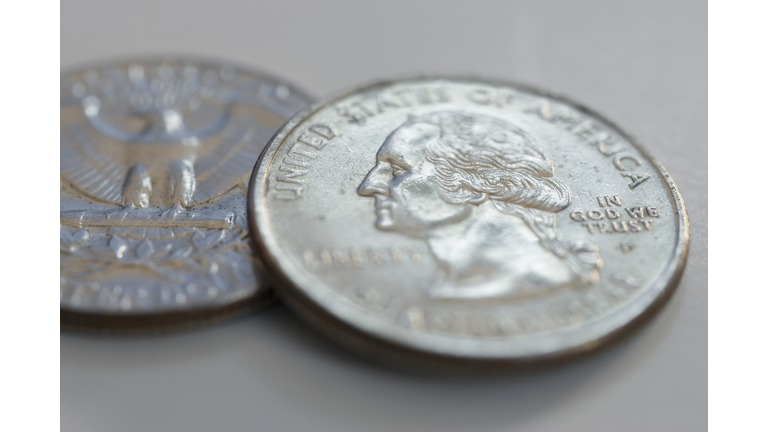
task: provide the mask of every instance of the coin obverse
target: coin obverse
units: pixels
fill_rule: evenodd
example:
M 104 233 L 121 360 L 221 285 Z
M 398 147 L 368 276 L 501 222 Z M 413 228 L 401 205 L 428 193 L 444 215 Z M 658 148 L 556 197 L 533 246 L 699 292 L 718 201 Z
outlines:
M 62 326 L 106 329 L 160 327 L 222 318 L 273 300 L 272 290 L 264 282 L 262 265 L 253 258 L 246 215 L 247 182 L 254 164 L 268 139 L 293 115 L 311 100 L 292 86 L 268 76 L 226 64 L 179 58 L 158 58 L 99 65 L 61 75 L 60 172 L 60 241 L 60 310 Z
M 248 206 L 252 232 L 266 264 L 282 282 L 276 288 L 282 300 L 321 331 L 353 349 L 385 362 L 408 367 L 516 366 L 555 360 L 592 350 L 624 332 L 646 317 L 670 295 L 683 270 L 689 237 L 685 207 L 675 184 L 658 161 L 616 126 L 590 110 L 561 97 L 527 87 L 467 79 L 415 79 L 375 84 L 307 107 L 285 125 L 269 143 L 252 174 Z

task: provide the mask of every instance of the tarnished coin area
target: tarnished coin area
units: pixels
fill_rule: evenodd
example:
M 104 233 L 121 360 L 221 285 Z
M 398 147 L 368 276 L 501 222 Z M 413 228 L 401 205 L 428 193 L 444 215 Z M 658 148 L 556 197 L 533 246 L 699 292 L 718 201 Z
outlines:
M 337 339 L 377 357 L 406 352 L 452 359 L 525 362 L 558 358 L 597 347 L 657 307 L 674 286 L 682 270 L 688 243 L 687 218 L 681 197 L 667 172 L 626 134 L 596 114 L 565 99 L 515 85 L 444 79 L 381 83 L 309 107 L 291 121 L 274 137 L 258 164 L 251 182 L 249 209 L 254 234 L 270 268 L 285 282 L 279 293 L 290 306 Z
M 273 78 L 227 65 L 180 59 L 153 59 L 97 66 L 61 76 L 60 168 L 61 172 L 60 230 L 61 252 L 61 298 L 62 318 L 78 313 L 123 317 L 219 310 L 241 303 L 257 302 L 271 297 L 253 258 L 246 217 L 247 179 L 264 145 L 286 120 L 309 102 L 309 98 L 292 87 Z

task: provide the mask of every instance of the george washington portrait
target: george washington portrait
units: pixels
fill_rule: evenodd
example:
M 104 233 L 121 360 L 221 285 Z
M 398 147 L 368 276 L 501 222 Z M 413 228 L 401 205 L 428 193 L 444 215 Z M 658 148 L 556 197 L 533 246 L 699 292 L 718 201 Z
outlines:
M 375 198 L 376 229 L 424 239 L 441 271 L 427 291 L 431 297 L 456 299 L 517 298 L 540 295 L 562 287 L 590 285 L 597 282 L 602 263 L 596 246 L 584 240 L 563 244 L 556 231 L 556 214 L 570 205 L 569 188 L 556 177 L 552 160 L 542 149 L 536 137 L 519 126 L 494 117 L 461 111 L 440 111 L 409 118 L 386 138 L 377 152 L 376 162 L 358 188 L 358 195 Z

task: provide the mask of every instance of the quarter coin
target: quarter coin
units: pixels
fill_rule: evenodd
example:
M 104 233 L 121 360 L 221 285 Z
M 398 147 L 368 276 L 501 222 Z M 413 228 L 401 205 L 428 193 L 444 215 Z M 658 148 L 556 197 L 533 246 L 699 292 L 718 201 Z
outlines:
M 272 291 L 264 282 L 260 263 L 253 258 L 246 217 L 247 179 L 264 145 L 286 120 L 311 101 L 309 97 L 285 81 L 227 64 L 181 58 L 135 59 L 93 66 L 61 75 L 60 100 L 61 113 L 60 132 L 60 289 L 61 321 L 64 326 L 102 329 L 163 327 L 221 318 L 273 300 Z
M 319 102 L 303 110 L 276 134 L 258 161 L 251 180 L 248 208 L 252 234 L 266 264 L 282 282 L 276 288 L 283 301 L 322 332 L 354 350 L 384 362 L 411 368 L 505 367 L 545 363 L 591 351 L 639 324 L 668 298 L 683 270 L 688 246 L 689 230 L 685 207 L 677 187 L 661 164 L 629 135 L 593 111 L 563 97 L 525 86 L 472 79 L 433 78 L 380 82 Z

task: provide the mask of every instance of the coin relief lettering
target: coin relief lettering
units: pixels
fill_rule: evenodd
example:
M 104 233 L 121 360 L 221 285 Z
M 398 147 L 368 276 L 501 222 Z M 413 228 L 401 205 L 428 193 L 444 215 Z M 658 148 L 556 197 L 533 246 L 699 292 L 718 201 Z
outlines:
M 635 156 L 627 153 L 626 149 L 621 145 L 617 144 L 618 138 L 614 135 L 604 130 L 595 122 L 585 117 L 573 109 L 562 106 L 553 105 L 547 100 L 543 100 L 529 108 L 525 112 L 532 113 L 549 122 L 565 129 L 586 140 L 588 144 L 594 146 L 602 156 L 612 157 L 612 165 L 619 171 L 621 176 L 629 179 L 628 188 L 632 191 L 651 177 L 646 174 L 634 172 L 627 172 L 630 168 L 635 169 L 640 168 L 643 162 Z
M 403 306 L 398 318 L 392 315 L 392 309 L 386 304 L 390 300 L 378 290 L 371 288 L 358 294 L 358 298 L 367 300 L 365 304 L 377 303 L 379 308 L 388 308 L 394 323 L 416 330 L 452 334 L 462 334 L 489 337 L 501 337 L 513 335 L 526 335 L 543 332 L 550 332 L 560 329 L 582 324 L 603 312 L 619 301 L 627 300 L 639 287 L 642 281 L 627 273 L 616 273 L 610 277 L 610 283 L 603 288 L 602 293 L 588 293 L 573 299 L 558 302 L 550 306 L 545 310 L 528 310 L 516 315 L 463 313 L 448 312 L 415 306 Z
M 336 127 L 330 123 L 320 123 L 311 125 L 305 133 L 300 135 L 291 145 L 288 152 L 289 157 L 283 158 L 278 170 L 274 186 L 275 198 L 283 200 L 294 200 L 300 197 L 306 188 L 304 177 L 309 171 L 312 162 L 337 134 Z
M 481 88 L 470 91 L 467 96 L 469 100 L 480 105 L 492 105 L 503 109 L 506 106 L 513 100 L 515 93 L 511 91 L 500 90 Z
M 355 124 L 364 124 L 366 120 L 388 110 L 405 108 L 422 105 L 429 105 L 450 102 L 450 98 L 446 90 L 441 87 L 423 87 L 419 88 L 405 89 L 394 92 L 389 92 L 385 91 L 367 95 L 360 100 L 349 104 L 337 105 L 335 108 L 338 114 L 349 122 Z
M 412 263 L 417 264 L 421 263 L 423 259 L 423 252 L 418 248 L 360 248 L 346 249 L 335 248 L 331 249 L 312 250 L 306 249 L 303 253 L 305 267 L 312 270 L 327 269 L 338 269 L 372 267 Z
M 658 212 L 655 206 L 636 206 L 624 208 L 630 219 L 629 221 L 619 220 L 622 216 L 622 212 L 618 209 L 607 208 L 596 210 L 574 210 L 570 212 L 570 217 L 573 221 L 580 222 L 587 222 L 584 225 L 591 234 L 600 233 L 635 233 L 652 230 L 653 218 L 659 218 Z M 606 207 L 621 206 L 621 199 L 619 195 L 611 196 L 600 196 L 596 198 L 600 207 Z
M 376 305 L 380 309 L 388 309 L 393 321 L 403 326 L 414 330 L 435 332 L 449 334 L 462 334 L 487 337 L 503 337 L 513 335 L 526 335 L 543 332 L 550 332 L 581 324 L 606 310 L 619 299 L 626 299 L 637 287 L 638 281 L 628 274 L 620 273 L 611 278 L 616 282 L 603 289 L 605 294 L 589 293 L 574 299 L 559 302 L 550 306 L 545 310 L 527 310 L 514 315 L 499 314 L 447 312 L 431 308 L 420 307 L 415 305 L 403 306 L 397 316 L 392 315 L 392 308 L 387 304 L 390 300 L 378 290 L 371 288 L 358 292 L 357 297 L 366 305 Z M 626 283 L 627 277 L 633 283 Z

